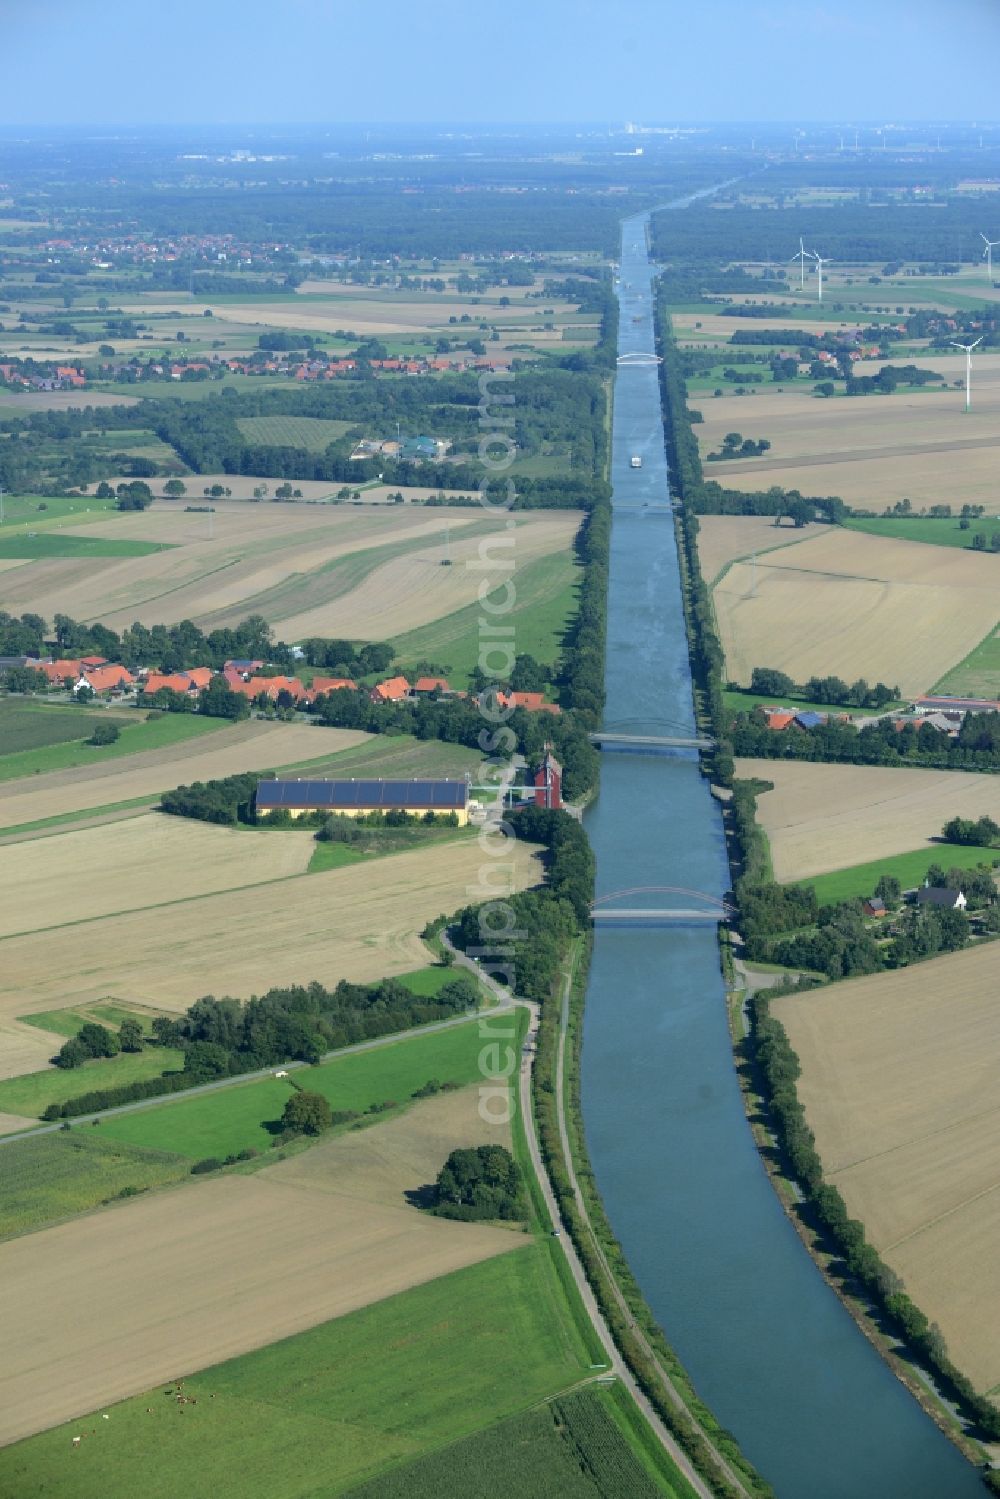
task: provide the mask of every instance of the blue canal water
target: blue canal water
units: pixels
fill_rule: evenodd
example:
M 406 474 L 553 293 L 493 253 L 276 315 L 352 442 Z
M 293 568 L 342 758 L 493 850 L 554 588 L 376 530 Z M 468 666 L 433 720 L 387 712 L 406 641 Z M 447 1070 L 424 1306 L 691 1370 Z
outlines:
M 733 1066 L 715 930 L 705 928 L 598 928 L 586 1004 L 582 1078 L 583 1113 L 589 1151 L 609 1216 L 646 1297 L 701 1394 L 782 1499 L 980 1499 L 980 1479 L 890 1372 L 821 1277 L 778 1202 L 750 1135 Z M 612 475 L 614 492 L 605 723 L 648 733 L 694 726 L 675 537 L 671 520 L 656 366 L 619 367 L 614 414 Z M 692 754 L 675 757 L 606 753 L 599 798 L 585 820 L 597 859 L 598 894 L 665 886 L 722 896 L 729 883 L 720 814 Z M 653 271 L 647 256 L 645 216 L 625 221 L 622 238 L 620 353 L 653 353 Z M 691 904 L 690 900 L 653 894 L 630 897 L 626 904 Z

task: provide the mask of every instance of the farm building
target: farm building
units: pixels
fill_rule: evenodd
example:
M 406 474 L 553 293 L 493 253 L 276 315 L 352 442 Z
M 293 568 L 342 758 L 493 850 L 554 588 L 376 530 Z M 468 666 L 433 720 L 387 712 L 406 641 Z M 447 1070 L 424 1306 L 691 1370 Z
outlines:
M 534 791 L 534 804 L 539 807 L 552 810 L 559 810 L 562 806 L 561 792 L 562 774 L 562 767 L 552 754 L 550 745 L 546 744 L 542 760 L 533 777 Z
M 916 904 L 933 906 L 949 910 L 964 910 L 967 904 L 967 900 L 962 891 L 932 886 L 924 886 L 916 891 L 915 900 Z
M 427 812 L 456 814 L 460 826 L 467 825 L 469 809 L 469 785 L 466 779 L 414 780 L 354 779 L 342 780 L 274 779 L 260 781 L 256 794 L 256 808 L 258 815 L 266 816 L 275 811 L 285 810 L 294 818 L 316 812 L 326 812 L 358 818 L 374 812 L 402 811 L 418 816 Z

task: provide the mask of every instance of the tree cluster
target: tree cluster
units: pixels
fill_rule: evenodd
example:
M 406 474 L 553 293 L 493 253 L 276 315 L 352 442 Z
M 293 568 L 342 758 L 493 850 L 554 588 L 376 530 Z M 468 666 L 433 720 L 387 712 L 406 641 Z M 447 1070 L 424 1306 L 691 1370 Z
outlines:
M 499 1144 L 452 1150 L 438 1175 L 435 1186 L 433 1210 L 439 1216 L 470 1221 L 495 1220 L 516 1220 L 525 1216 L 527 1209 L 520 1168 L 507 1148 Z

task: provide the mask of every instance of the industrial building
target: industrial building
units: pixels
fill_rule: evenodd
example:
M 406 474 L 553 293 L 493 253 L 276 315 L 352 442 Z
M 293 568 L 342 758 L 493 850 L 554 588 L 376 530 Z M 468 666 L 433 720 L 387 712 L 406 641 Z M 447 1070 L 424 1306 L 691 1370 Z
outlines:
M 317 811 L 358 818 L 375 812 L 387 813 L 400 810 L 417 817 L 429 812 L 440 814 L 455 813 L 461 826 L 467 825 L 469 810 L 469 783 L 466 779 L 416 780 L 352 779 L 348 780 L 276 779 L 259 781 L 256 794 L 256 809 L 259 816 L 266 816 L 277 811 L 287 811 L 293 819 Z

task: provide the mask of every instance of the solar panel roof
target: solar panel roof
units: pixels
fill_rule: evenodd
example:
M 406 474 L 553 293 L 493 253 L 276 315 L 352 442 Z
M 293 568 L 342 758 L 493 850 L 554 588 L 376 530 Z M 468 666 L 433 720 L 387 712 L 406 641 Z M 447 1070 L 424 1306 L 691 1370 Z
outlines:
M 346 809 L 369 808 L 418 810 L 448 810 L 465 808 L 468 797 L 468 783 L 463 780 L 278 780 L 260 781 L 255 798 L 258 808 L 267 809 L 280 807 Z

